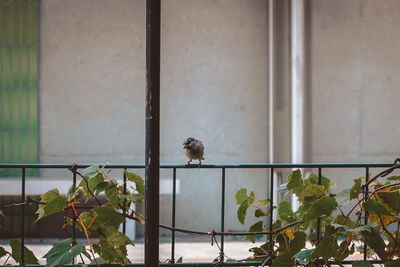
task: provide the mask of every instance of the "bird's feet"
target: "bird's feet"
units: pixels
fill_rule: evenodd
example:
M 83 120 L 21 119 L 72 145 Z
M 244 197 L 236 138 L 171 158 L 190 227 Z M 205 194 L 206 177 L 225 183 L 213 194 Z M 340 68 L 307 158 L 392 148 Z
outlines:
M 190 162 L 193 160 L 191 159 L 187 162 L 187 166 L 190 166 Z

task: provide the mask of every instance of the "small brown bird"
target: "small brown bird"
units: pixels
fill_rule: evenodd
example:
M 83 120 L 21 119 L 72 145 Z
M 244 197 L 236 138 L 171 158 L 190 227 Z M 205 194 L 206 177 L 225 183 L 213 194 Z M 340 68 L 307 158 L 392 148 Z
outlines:
M 186 156 L 190 159 L 189 160 L 187 163 L 189 166 L 192 159 L 198 159 L 199 161 L 199 168 L 201 165 L 201 160 L 204 160 L 204 146 L 201 141 L 192 137 L 187 137 L 183 143 L 183 144 Z

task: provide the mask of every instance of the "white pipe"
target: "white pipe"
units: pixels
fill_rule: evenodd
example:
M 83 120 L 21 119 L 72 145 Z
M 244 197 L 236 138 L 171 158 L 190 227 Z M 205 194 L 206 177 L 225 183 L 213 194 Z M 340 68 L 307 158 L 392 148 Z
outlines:
M 304 0 L 292 0 L 291 3 L 291 76 L 291 151 L 291 159 L 292 163 L 303 163 L 304 159 L 304 82 Z M 292 205 L 294 210 L 297 210 L 298 206 L 298 200 L 294 194 L 292 197 Z

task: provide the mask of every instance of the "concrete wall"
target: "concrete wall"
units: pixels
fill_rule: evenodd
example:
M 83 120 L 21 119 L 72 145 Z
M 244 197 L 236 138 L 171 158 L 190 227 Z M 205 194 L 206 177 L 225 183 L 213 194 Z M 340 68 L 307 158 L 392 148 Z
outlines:
M 311 4 L 312 11 L 311 38 L 311 78 L 312 94 L 311 98 L 312 126 L 308 134 L 312 135 L 312 162 L 393 162 L 400 154 L 400 117 L 398 111 L 400 96 L 399 86 L 400 82 L 400 56 L 398 52 L 400 47 L 400 2 L 396 0 L 385 1 L 363 0 L 356 1 L 340 0 L 333 1 L 325 0 L 313 0 Z M 346 172 L 340 179 L 339 186 L 348 186 L 348 179 L 353 178 L 358 175 L 364 175 L 365 170 L 358 170 L 354 172 Z
M 144 163 L 145 25 L 145 0 L 81 0 L 77 1 L 43 0 L 41 11 L 40 136 L 40 156 L 43 163 L 101 162 L 120 163 Z M 226 162 L 267 162 L 268 149 L 267 142 L 267 3 L 263 0 L 218 1 L 169 0 L 162 3 L 161 122 L 161 163 L 187 163 L 182 147 L 183 140 L 189 136 L 199 137 L 205 145 L 205 163 Z M 180 191 L 177 200 L 177 226 L 201 230 L 219 229 L 220 209 L 221 170 L 178 170 Z M 262 171 L 227 171 L 227 229 L 248 229 L 249 224 L 241 227 L 236 218 L 237 206 L 234 202 L 234 194 L 241 186 L 255 189 L 259 196 L 267 196 L 267 173 Z M 161 223 L 170 224 L 171 196 L 166 194 L 161 197 L 162 208 Z M 161 179 L 168 181 L 172 176 L 171 171 L 161 171 Z M 44 176 L 69 176 L 64 172 L 46 172 Z

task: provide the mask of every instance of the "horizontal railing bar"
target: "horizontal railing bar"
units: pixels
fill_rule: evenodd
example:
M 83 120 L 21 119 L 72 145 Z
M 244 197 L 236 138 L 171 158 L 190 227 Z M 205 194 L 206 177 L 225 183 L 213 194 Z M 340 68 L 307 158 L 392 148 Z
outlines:
M 304 163 L 300 164 L 282 163 L 268 164 L 270 163 L 227 163 L 225 164 L 203 164 L 199 167 L 196 165 L 174 164 L 160 164 L 160 168 L 166 169 L 175 168 L 180 169 L 189 168 L 201 168 L 205 169 L 218 168 L 244 168 L 242 169 L 259 168 L 364 168 L 368 167 L 373 168 L 378 168 L 391 167 L 397 165 L 396 163 Z M 0 163 L 0 168 L 20 168 L 43 169 L 49 168 L 60 169 L 72 167 L 72 164 L 41 164 L 19 163 Z M 119 169 L 128 168 L 126 169 L 144 168 L 145 164 L 108 164 L 106 168 L 114 169 Z M 102 166 L 104 164 L 95 163 L 93 164 L 75 164 L 79 168 L 86 168 L 93 165 Z

